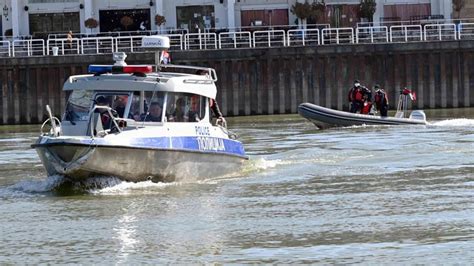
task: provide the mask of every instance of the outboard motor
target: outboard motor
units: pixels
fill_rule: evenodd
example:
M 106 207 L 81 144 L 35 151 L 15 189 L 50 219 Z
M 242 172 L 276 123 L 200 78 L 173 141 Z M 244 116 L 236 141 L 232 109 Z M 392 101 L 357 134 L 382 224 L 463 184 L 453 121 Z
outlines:
M 426 116 L 424 112 L 425 111 L 419 110 L 415 110 L 411 112 L 409 119 L 414 119 L 419 120 L 426 121 Z

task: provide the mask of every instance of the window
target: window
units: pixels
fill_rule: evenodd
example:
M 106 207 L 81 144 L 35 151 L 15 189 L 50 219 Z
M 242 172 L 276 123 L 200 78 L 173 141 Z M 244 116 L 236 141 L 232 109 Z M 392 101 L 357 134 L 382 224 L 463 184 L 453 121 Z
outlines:
M 28 3 L 30 4 L 47 3 L 79 3 L 79 0 L 29 0 Z
M 203 29 L 215 28 L 215 22 L 214 5 L 194 5 L 192 6 L 180 6 L 176 7 L 177 23 L 178 27 L 182 29 L 187 29 L 191 32 L 198 32 L 198 29 L 205 30 Z
M 67 105 L 65 114 L 63 120 L 68 121 L 87 121 L 89 118 L 89 110 L 91 105 L 93 92 L 89 91 L 81 90 L 83 91 L 73 91 L 69 97 Z
M 205 116 L 205 104 L 206 102 L 204 97 L 199 95 L 194 94 L 182 93 L 169 93 L 167 100 L 167 108 L 166 112 L 167 116 L 167 120 L 170 122 L 198 122 L 202 120 Z
M 164 92 L 144 92 L 144 98 L 140 97 L 141 92 L 135 92 L 133 96 L 130 111 L 129 117 L 134 119 L 135 121 L 154 122 L 162 122 L 162 111 L 164 100 Z
M 29 14 L 29 20 L 30 34 L 36 37 L 47 37 L 47 33 L 56 32 L 65 32 L 69 31 L 76 32 L 80 32 L 80 23 L 79 12 L 68 12 L 64 13 L 55 13 L 33 14 Z

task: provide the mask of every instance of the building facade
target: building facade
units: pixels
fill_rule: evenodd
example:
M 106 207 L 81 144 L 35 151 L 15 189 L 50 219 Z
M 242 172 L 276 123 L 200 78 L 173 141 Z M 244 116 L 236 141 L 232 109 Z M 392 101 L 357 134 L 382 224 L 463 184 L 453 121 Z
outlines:
M 56 33 L 63 33 L 69 31 L 84 33 L 90 33 L 128 31 L 185 29 L 191 32 L 201 30 L 215 28 L 235 28 L 253 26 L 295 25 L 301 22 L 291 11 L 292 6 L 297 2 L 305 2 L 303 0 L 131 0 L 5 0 L 1 2 L 3 11 L 0 28 L 3 35 L 44 37 L 45 34 Z M 411 20 L 433 16 L 450 20 L 453 14 L 451 1 L 445 0 L 376 0 L 377 8 L 373 18 L 375 22 L 394 20 Z M 358 11 L 359 0 L 326 0 L 326 9 L 323 15 L 316 21 L 309 22 L 329 24 L 333 27 L 355 26 L 359 22 Z M 166 23 L 158 26 L 155 21 L 157 15 L 161 15 L 166 19 Z M 467 0 L 466 9 L 474 9 L 474 0 Z M 98 23 L 95 28 L 93 23 L 86 27 L 85 21 L 92 18 Z M 462 11 L 461 16 L 467 16 L 472 13 Z

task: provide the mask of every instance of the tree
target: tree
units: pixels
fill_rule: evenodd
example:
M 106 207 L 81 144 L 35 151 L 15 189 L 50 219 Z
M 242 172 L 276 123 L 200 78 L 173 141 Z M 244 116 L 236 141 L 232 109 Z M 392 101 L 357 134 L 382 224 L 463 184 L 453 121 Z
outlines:
M 98 21 L 96 19 L 92 18 L 88 18 L 84 23 L 86 28 L 89 28 L 91 31 L 92 34 L 92 29 L 97 27 L 98 25 Z
M 317 23 L 319 18 L 324 16 L 326 7 L 325 1 L 323 0 L 320 2 L 318 2 L 316 1 L 312 3 L 311 8 L 310 16 L 308 18 L 312 19 L 315 23 Z
M 155 23 L 159 28 L 162 25 L 166 23 L 166 18 L 163 16 L 159 14 L 158 13 L 155 17 Z
M 324 15 L 325 7 L 326 7 L 325 2 L 324 0 L 320 2 L 316 0 L 317 1 L 313 1 L 311 4 L 306 0 L 304 1 L 306 2 L 302 3 L 297 2 L 293 5 L 292 6 L 290 11 L 295 15 L 297 16 L 297 18 L 303 21 L 303 25 L 309 17 L 315 21 L 320 17 Z
M 302 20 L 305 20 L 310 16 L 311 12 L 311 6 L 308 2 L 308 0 L 304 0 L 306 1 L 303 3 L 296 2 L 291 8 L 291 12 L 297 17 Z
M 134 22 L 132 18 L 128 16 L 123 16 L 120 21 L 121 25 L 123 25 L 125 28 L 125 30 L 128 30 L 128 27 L 132 25 L 133 25 Z
M 460 17 L 460 13 L 462 9 L 465 5 L 465 0 L 453 0 L 452 2 L 453 10 L 457 12 L 457 19 L 461 18 Z
M 159 14 L 158 13 L 155 17 L 155 23 L 160 30 L 161 30 L 161 25 L 162 25 L 166 23 L 166 21 L 165 17 Z
M 362 18 L 367 18 L 371 23 L 373 20 L 373 16 L 376 10 L 376 1 L 374 0 L 360 0 L 359 9 L 359 17 Z

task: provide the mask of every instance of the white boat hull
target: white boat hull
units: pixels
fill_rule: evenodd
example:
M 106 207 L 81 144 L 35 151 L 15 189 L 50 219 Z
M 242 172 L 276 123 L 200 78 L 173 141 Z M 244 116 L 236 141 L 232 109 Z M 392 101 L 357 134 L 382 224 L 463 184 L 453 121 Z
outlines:
M 41 140 L 34 146 L 49 175 L 63 175 L 75 180 L 82 180 L 93 177 L 102 176 L 114 176 L 126 181 L 136 182 L 150 180 L 157 182 L 186 181 L 193 181 L 231 174 L 239 170 L 247 157 L 228 154 L 177 149 L 142 148 L 119 146 L 82 145 L 74 141 L 58 143 L 40 144 Z

